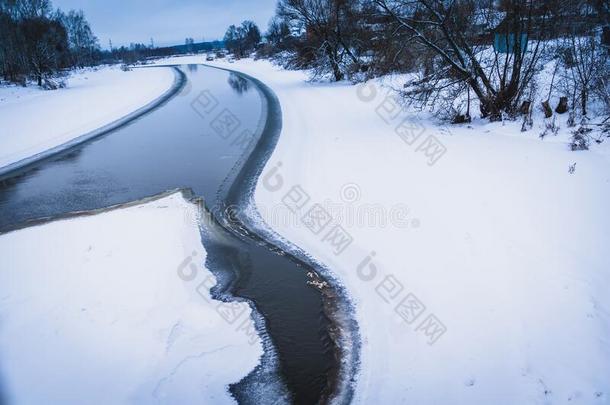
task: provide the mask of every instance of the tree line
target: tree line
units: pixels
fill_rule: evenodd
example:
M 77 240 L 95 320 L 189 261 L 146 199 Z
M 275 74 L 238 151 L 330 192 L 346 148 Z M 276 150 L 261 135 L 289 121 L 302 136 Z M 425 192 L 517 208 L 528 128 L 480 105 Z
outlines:
M 5 80 L 25 84 L 28 79 L 33 79 L 40 85 L 53 86 L 52 78 L 57 72 L 67 68 L 82 67 L 93 64 L 99 58 L 100 52 L 98 41 L 82 11 L 70 11 L 66 13 L 58 9 L 54 10 L 49 0 L 0 0 L 0 73 Z
M 457 122 L 469 121 L 472 109 L 476 108 L 480 116 L 495 120 L 531 112 L 534 93 L 540 93 L 537 75 L 549 61 L 555 61 L 556 70 L 548 94 L 561 94 L 586 117 L 589 98 L 598 96 L 610 108 L 608 46 L 610 42 L 610 2 L 606 0 L 279 0 L 276 14 L 270 23 L 262 44 L 257 46 L 257 56 L 271 58 L 287 68 L 308 69 L 314 78 L 361 81 L 389 73 L 407 73 L 409 78 L 402 91 L 405 100 L 421 108 L 433 107 L 446 113 Z
M 83 12 L 72 10 L 66 13 L 58 9 L 54 9 L 50 0 L 0 0 L 0 80 L 25 85 L 32 79 L 41 87 L 51 89 L 62 86 L 61 76 L 64 71 L 75 68 L 120 62 L 128 65 L 138 63 L 152 58 L 196 52 L 207 52 L 220 49 L 225 45 L 221 41 L 195 43 L 192 38 L 187 38 L 184 45 L 156 47 L 152 38 L 149 45 L 134 42 L 128 46 L 114 47 L 110 41 L 108 50 L 102 50 L 100 44 Z M 260 42 L 260 31 L 257 37 L 252 35 L 252 28 L 244 22 L 243 28 L 249 38 L 247 48 L 251 41 Z
M 121 62 L 128 65 L 132 64 L 143 63 L 148 59 L 152 59 L 176 55 L 207 52 L 219 52 L 224 46 L 223 41 L 213 41 L 196 43 L 193 38 L 186 38 L 184 45 L 164 46 L 155 46 L 153 41 L 148 45 L 141 43 L 132 43 L 128 46 L 122 46 L 117 48 L 110 45 L 110 51 L 102 51 L 100 63 L 114 63 Z

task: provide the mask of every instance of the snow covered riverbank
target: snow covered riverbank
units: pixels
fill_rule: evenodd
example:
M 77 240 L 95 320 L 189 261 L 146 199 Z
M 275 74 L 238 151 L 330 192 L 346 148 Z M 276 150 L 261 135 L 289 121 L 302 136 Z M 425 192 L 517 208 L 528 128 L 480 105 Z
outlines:
M 283 131 L 278 145 L 260 180 L 255 198 L 260 213 L 271 228 L 330 268 L 354 300 L 362 341 L 361 369 L 356 384 L 356 403 L 497 403 L 502 404 L 607 403 L 610 392 L 610 273 L 610 260 L 605 252 L 610 241 L 610 161 L 607 141 L 587 152 L 569 152 L 565 117 L 559 117 L 560 134 L 538 139 L 545 123 L 537 116 L 534 129 L 521 134 L 519 122 L 488 123 L 478 120 L 468 126 L 440 126 L 425 116 L 396 111 L 379 80 L 364 85 L 307 83 L 304 72 L 286 72 L 267 63 L 245 60 L 234 63 L 214 62 L 216 66 L 243 71 L 267 83 L 278 96 L 283 110 Z M 0 363 L 1 389 L 16 395 L 27 387 L 28 365 L 67 363 L 64 373 L 33 376 L 53 395 L 60 395 L 51 384 L 67 386 L 72 374 L 84 376 L 75 398 L 56 397 L 63 402 L 83 400 L 85 391 L 98 392 L 106 403 L 161 398 L 180 403 L 196 398 L 194 376 L 210 382 L 199 361 L 212 361 L 217 384 L 200 399 L 215 402 L 229 399 L 223 387 L 242 378 L 256 364 L 261 348 L 247 351 L 248 367 L 235 371 L 219 348 L 226 343 L 225 324 L 213 308 L 186 310 L 191 305 L 204 305 L 194 289 L 199 283 L 173 279 L 180 264 L 188 270 L 193 250 L 200 264 L 205 255 L 191 227 L 193 242 L 182 243 L 174 222 L 160 224 L 160 212 L 167 213 L 174 204 L 158 202 L 149 217 L 141 206 L 99 215 L 108 219 L 86 227 L 87 239 L 75 230 L 94 217 L 59 222 L 0 236 L 0 255 L 14 259 L 7 268 L 26 269 L 0 278 L 0 304 L 2 323 L 0 347 L 8 369 Z M 130 303 L 146 315 L 130 318 L 146 350 L 133 352 L 124 323 L 113 324 L 115 316 L 132 314 L 122 308 Z M 65 242 L 56 236 L 65 234 L 76 255 L 74 264 L 64 265 Z M 102 358 L 99 351 L 118 353 L 117 369 L 94 360 Z M 161 355 L 176 335 L 184 336 L 178 354 Z M 134 294 L 147 300 L 144 304 L 130 302 L 132 288 L 142 288 L 140 279 L 152 283 Z M 204 63 L 202 56 L 161 61 L 165 63 Z M 59 340 L 52 329 L 68 318 L 79 321 L 62 328 Z M 34 342 L 34 338 L 48 339 L 59 355 Z M 84 321 L 96 323 L 101 332 L 90 337 L 91 328 L 78 326 Z M 17 306 L 13 293 L 19 291 L 31 299 Z M 215 347 L 192 345 L 205 339 L 218 339 Z M 85 358 L 94 364 L 83 373 L 77 360 Z M 108 224 L 121 212 L 121 232 Z M 128 381 L 109 394 L 114 377 Z M 89 253 L 92 236 L 105 242 Z M 235 337 L 238 347 L 246 347 L 247 336 Z M 129 282 L 121 284 L 126 270 L 135 272 Z M 116 309 L 96 304 L 117 301 Z M 167 279 L 150 269 L 168 270 Z M 80 268 L 90 269 L 100 277 L 92 278 Z M 93 340 L 94 353 L 81 344 Z M 86 375 L 100 375 L 99 383 Z M 90 310 L 103 311 L 88 318 Z M 22 333 L 39 328 L 37 334 Z
M 257 365 L 262 352 L 261 344 L 253 333 L 254 327 L 249 308 L 245 303 L 224 304 L 211 299 L 209 289 L 216 283 L 211 273 L 202 266 L 207 256 L 200 239 L 197 208 L 177 192 L 156 199 L 109 211 L 61 220 L 0 235 L 0 255 L 3 259 L 3 270 L 0 274 L 0 392 L 11 403 L 233 403 L 226 386 L 243 378 Z M 236 322 L 235 313 L 242 314 Z
M 159 98 L 171 88 L 175 81 L 175 76 L 171 69 L 135 69 L 125 73 L 117 65 L 93 70 L 84 70 L 72 74 L 67 81 L 67 88 L 51 91 L 45 91 L 32 87 L 24 88 L 13 86 L 0 87 L 0 169 L 70 141 L 113 122 L 134 112 Z
M 531 131 L 521 134 L 519 122 L 495 123 L 476 121 L 468 126 L 441 127 L 424 116 L 395 111 L 379 80 L 364 86 L 307 83 L 304 72 L 286 72 L 266 62 L 243 60 L 233 64 L 218 62 L 210 64 L 245 72 L 267 83 L 278 96 L 283 110 L 283 129 L 281 139 L 257 187 L 256 203 L 267 224 L 333 270 L 355 300 L 363 345 L 361 369 L 356 389 L 356 402 L 411 403 L 606 403 L 610 394 L 610 303 L 607 292 L 610 287 L 610 260 L 604 252 L 609 243 L 610 165 L 608 142 L 592 146 L 591 152 L 569 152 L 565 117 L 559 117 L 560 134 L 539 140 L 544 123 L 538 116 Z M 184 59 L 183 63 L 203 62 L 197 58 Z M 282 206 L 289 220 L 277 213 Z

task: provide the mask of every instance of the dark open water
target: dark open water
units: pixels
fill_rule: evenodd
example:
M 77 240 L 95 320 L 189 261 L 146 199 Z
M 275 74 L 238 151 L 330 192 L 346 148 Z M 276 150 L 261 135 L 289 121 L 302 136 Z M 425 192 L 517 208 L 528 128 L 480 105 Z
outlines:
M 255 133 L 266 110 L 260 94 L 249 80 L 228 72 L 196 65 L 180 66 L 188 81 L 181 93 L 156 110 L 109 134 L 21 171 L 0 178 L 0 233 L 22 226 L 24 222 L 47 217 L 54 217 L 76 211 L 92 210 L 137 200 L 177 188 L 191 188 L 195 196 L 203 197 L 207 206 L 218 218 L 223 216 L 221 207 L 228 205 L 227 198 L 235 199 L 239 189 L 231 187 L 236 165 L 243 157 L 248 137 Z M 306 284 L 309 267 L 288 256 L 277 254 L 253 235 L 240 235 L 221 229 L 226 242 L 220 243 L 205 232 L 203 238 L 208 255 L 208 266 L 222 278 L 237 275 L 231 284 L 231 293 L 253 302 L 264 319 L 264 324 L 278 355 L 281 378 L 292 395 L 294 404 L 314 404 L 325 398 L 335 363 L 333 347 L 328 331 L 329 321 L 324 314 L 320 293 Z M 233 394 L 242 402 L 257 402 L 261 399 L 250 394 L 255 384 L 254 377 L 232 387 Z M 264 403 L 273 403 L 277 394 L 268 391 Z M 223 110 L 224 114 L 217 122 L 211 123 Z

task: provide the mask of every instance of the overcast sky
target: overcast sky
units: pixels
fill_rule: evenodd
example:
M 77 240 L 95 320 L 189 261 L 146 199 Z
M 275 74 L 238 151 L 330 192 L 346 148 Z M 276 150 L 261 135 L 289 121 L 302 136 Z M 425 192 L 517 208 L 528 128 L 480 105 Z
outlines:
M 54 6 L 66 11 L 73 9 L 82 9 L 98 37 L 103 48 L 108 48 L 108 42 L 110 38 L 115 46 L 128 45 L 132 42 L 149 44 L 152 37 L 157 45 L 183 44 L 186 37 L 192 37 L 196 42 L 222 39 L 227 27 L 232 24 L 237 24 L 246 19 L 251 19 L 258 24 L 262 32 L 266 30 L 268 22 L 274 13 L 277 0 L 106 0 L 53 0 Z

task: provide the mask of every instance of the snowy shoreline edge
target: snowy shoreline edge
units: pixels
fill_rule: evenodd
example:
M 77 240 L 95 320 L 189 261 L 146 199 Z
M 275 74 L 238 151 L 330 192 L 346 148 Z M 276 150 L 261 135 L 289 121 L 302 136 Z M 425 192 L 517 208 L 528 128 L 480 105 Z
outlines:
M 229 188 L 225 192 L 229 205 L 236 205 L 242 215 L 235 219 L 239 221 L 262 241 L 269 246 L 279 248 L 286 254 L 314 269 L 329 286 L 319 291 L 323 301 L 324 315 L 330 320 L 331 326 L 329 334 L 333 342 L 336 362 L 335 369 L 329 377 L 330 382 L 321 403 L 349 403 L 353 397 L 355 384 L 360 368 L 360 353 L 361 339 L 357 322 L 354 316 L 354 305 L 341 281 L 335 276 L 329 268 L 315 259 L 301 248 L 281 236 L 267 225 L 258 211 L 254 196 L 259 179 L 274 151 L 281 134 L 283 117 L 279 100 L 271 88 L 251 75 L 236 70 L 205 64 L 201 65 L 230 72 L 240 76 L 253 83 L 263 100 L 265 113 L 262 117 L 256 136 L 248 147 L 243 160 L 238 163 L 227 180 Z M 250 374 L 234 386 L 244 383 L 256 373 L 256 369 Z
M 187 202 L 195 204 L 192 190 L 185 188 L 175 188 L 164 192 L 139 199 L 92 210 L 74 211 L 63 214 L 40 218 L 20 223 L 16 226 L 2 231 L 0 231 L 0 236 L 26 229 L 45 225 L 50 223 L 75 219 L 79 218 L 95 216 L 101 214 L 118 210 L 134 207 L 152 202 L 157 201 L 169 196 L 179 193 Z
M 335 368 L 329 375 L 329 383 L 321 403 L 348 403 L 353 396 L 356 377 L 359 370 L 360 337 L 357 324 L 353 316 L 353 305 L 341 283 L 329 269 L 304 251 L 269 228 L 260 217 L 254 201 L 254 192 L 259 178 L 274 150 L 281 133 L 281 107 L 277 98 L 271 89 L 259 80 L 241 72 L 210 65 L 200 64 L 207 67 L 232 72 L 252 82 L 266 105 L 255 138 L 225 182 L 229 193 L 237 192 L 246 218 L 242 218 L 245 226 L 256 231 L 254 235 L 271 247 L 277 247 L 320 273 L 331 288 L 321 290 L 324 314 L 331 322 L 329 333 L 333 342 L 336 361 Z M 177 65 L 165 65 L 174 71 L 175 79 L 173 86 L 162 96 L 136 111 L 114 122 L 64 144 L 10 165 L 0 168 L 0 181 L 44 160 L 77 147 L 96 138 L 107 134 L 143 116 L 167 102 L 184 88 L 187 78 Z M 23 223 L 0 234 L 10 233 L 21 229 L 43 225 L 52 222 L 90 216 L 130 207 L 157 200 L 179 192 L 184 199 L 197 205 L 197 199 L 190 189 L 174 189 L 138 200 L 93 210 L 71 212 L 63 215 L 41 218 Z M 228 291 L 215 291 L 213 299 L 247 302 L 253 310 L 253 319 L 263 343 L 267 365 L 276 365 L 277 355 L 272 349 L 272 342 L 264 327 L 265 321 L 253 302 L 235 297 Z M 240 381 L 230 385 L 230 392 L 235 395 L 235 388 L 257 382 L 257 377 L 265 377 L 261 360 L 260 364 Z M 199 212 L 202 216 L 211 211 L 205 204 Z M 223 221 L 217 221 L 224 228 Z
M 171 66 L 174 76 L 174 81 L 171 87 L 154 100 L 134 111 L 120 118 L 101 127 L 77 137 L 67 142 L 0 168 L 0 181 L 9 176 L 15 175 L 20 171 L 25 170 L 32 165 L 61 153 L 65 152 L 77 147 L 86 142 L 107 134 L 129 124 L 159 107 L 168 101 L 181 91 L 186 83 L 186 78 L 185 74 L 175 67 Z

